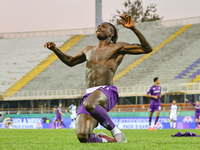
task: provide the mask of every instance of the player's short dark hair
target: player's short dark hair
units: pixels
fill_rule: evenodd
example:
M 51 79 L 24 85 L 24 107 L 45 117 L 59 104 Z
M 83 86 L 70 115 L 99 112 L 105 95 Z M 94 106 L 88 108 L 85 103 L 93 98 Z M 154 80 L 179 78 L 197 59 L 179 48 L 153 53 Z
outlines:
M 118 37 L 118 35 L 117 30 L 115 26 L 112 24 L 108 22 L 104 22 L 110 25 L 114 30 L 114 34 L 111 40 L 114 45 L 117 41 Z
M 160 78 L 156 77 L 152 80 L 155 82 Z
M 11 119 L 13 118 L 11 117 L 10 117 Z

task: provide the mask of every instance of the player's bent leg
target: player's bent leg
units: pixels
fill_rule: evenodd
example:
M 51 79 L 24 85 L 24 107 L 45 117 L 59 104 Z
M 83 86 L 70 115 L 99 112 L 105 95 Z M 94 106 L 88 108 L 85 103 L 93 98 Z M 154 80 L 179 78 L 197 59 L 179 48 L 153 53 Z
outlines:
M 103 126 L 108 130 L 112 132 L 111 133 L 117 142 L 126 143 L 127 141 L 127 140 L 124 135 L 115 125 L 109 116 L 106 110 L 107 106 L 107 97 L 104 93 L 104 92 L 100 90 L 96 90 L 91 94 L 90 95 L 83 103 L 84 108 L 89 112 L 94 119 L 95 119 Z
M 76 131 L 77 137 L 81 143 L 96 143 L 94 142 L 101 143 L 102 141 L 102 139 L 93 133 L 92 132 L 95 127 L 96 127 L 97 123 L 97 121 L 91 116 L 84 114 L 80 114 L 77 116 L 76 125 Z

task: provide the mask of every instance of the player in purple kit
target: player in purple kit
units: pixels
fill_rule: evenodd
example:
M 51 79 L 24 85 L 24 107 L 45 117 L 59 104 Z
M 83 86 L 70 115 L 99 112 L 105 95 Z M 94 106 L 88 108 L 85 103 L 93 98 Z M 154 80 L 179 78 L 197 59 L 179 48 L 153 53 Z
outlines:
M 141 44 L 131 44 L 123 42 L 117 42 L 118 36 L 117 29 L 111 23 L 105 22 L 99 25 L 96 32 L 96 36 L 99 40 L 98 44 L 94 46 L 88 46 L 83 49 L 80 53 L 75 56 L 71 56 L 66 54 L 59 50 L 53 42 L 47 42 L 44 46 L 53 51 L 59 58 L 62 62 L 71 67 L 72 67 L 81 63 L 86 62 L 86 84 L 87 86 L 86 93 L 82 99 L 81 105 L 79 107 L 76 122 L 76 133 L 78 138 L 80 142 L 85 143 L 98 143 L 115 141 L 117 142 L 124 143 L 128 142 L 124 135 L 115 125 L 109 116 L 107 112 L 111 110 L 118 102 L 118 92 L 117 88 L 113 84 L 113 78 L 118 67 L 122 61 L 123 57 L 127 54 L 137 55 L 150 53 L 152 49 L 150 45 L 141 32 L 135 27 L 133 20 L 130 15 L 126 14 L 120 16 L 123 21 L 121 21 L 122 25 L 127 28 L 131 30 L 138 38 Z M 93 129 L 98 125 L 98 122 L 108 130 L 110 131 L 114 139 L 104 134 L 97 135 L 93 133 Z M 78 74 L 83 73 L 81 72 L 77 72 Z
M 159 116 L 161 108 L 161 100 L 160 102 L 161 94 L 161 86 L 157 86 L 160 84 L 160 81 L 158 77 L 155 77 L 153 81 L 154 81 L 154 85 L 151 87 L 150 88 L 147 93 L 146 96 L 147 97 L 151 97 L 150 107 L 149 111 L 150 109 L 149 124 L 149 131 L 153 130 L 152 129 L 151 126 L 151 122 L 154 110 L 155 112 L 156 110 L 156 117 L 155 122 L 153 128 L 154 131 L 156 131 L 156 127 L 155 126 L 159 118 Z
M 56 118 L 57 124 L 57 128 L 61 128 L 61 123 L 62 125 L 63 121 L 61 114 L 64 116 L 66 115 L 60 111 L 62 111 L 62 103 L 59 103 L 59 107 L 57 107 L 56 112 Z
M 186 99 L 184 100 L 189 103 L 195 107 L 195 115 L 196 125 L 196 129 L 199 129 L 200 115 L 200 106 L 199 101 L 196 101 L 196 104 L 195 104 L 190 101 Z

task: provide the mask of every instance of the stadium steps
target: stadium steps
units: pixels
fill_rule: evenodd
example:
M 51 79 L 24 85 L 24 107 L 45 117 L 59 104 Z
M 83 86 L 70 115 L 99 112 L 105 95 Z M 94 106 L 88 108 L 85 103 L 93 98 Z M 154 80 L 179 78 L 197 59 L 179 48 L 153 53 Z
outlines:
M 116 75 L 113 80 L 114 82 L 116 81 L 128 72 L 139 64 L 146 59 L 155 53 L 162 48 L 167 44 L 177 37 L 178 36 L 192 25 L 186 25 L 180 29 L 164 41 L 161 44 L 154 48 L 152 52 L 148 54 L 146 54 L 142 57 L 137 60 L 127 67 L 121 72 Z
M 2 94 L 4 98 L 5 97 L 9 97 L 12 96 L 12 95 L 23 87 L 30 81 L 46 68 L 58 58 L 53 52 L 48 56 L 36 66 L 30 71 L 19 80 L 15 83 Z M 58 48 L 64 52 L 66 51 L 81 39 L 85 35 L 77 35 L 73 36 L 67 41 L 62 45 Z
M 59 47 L 68 40 L 71 36 L 58 36 L 60 37 L 54 36 L 56 37 L 48 37 L 28 38 L 8 39 L 0 39 L 1 50 L 0 53 L 0 64 L 1 68 L 0 81 L 0 94 L 10 87 L 17 81 L 20 79 L 33 68 L 37 65 L 50 54 L 51 54 L 51 51 L 44 51 L 44 50 L 43 46 L 45 42 L 50 41 L 55 41 L 56 45 Z
M 85 89 L 86 86 L 85 81 L 85 69 L 86 63 L 83 63 L 78 65 L 74 67 L 69 67 L 64 64 L 58 59 L 55 61 L 44 70 L 38 75 L 29 82 L 21 89 L 20 88 L 19 92 L 34 91 L 58 90 L 73 89 Z M 145 30 L 141 30 L 141 31 L 149 42 L 151 43 L 152 47 L 155 47 L 175 32 L 180 29 L 180 26 L 175 26 L 177 27 L 172 27 L 155 29 Z M 92 35 L 86 35 L 79 41 L 67 51 L 67 54 L 73 56 L 77 54 L 85 47 L 89 45 L 93 46 L 97 44 L 98 40 L 94 34 Z M 139 41 L 136 35 L 131 31 L 127 29 L 125 30 L 119 31 L 119 37 L 118 41 L 121 42 L 135 43 L 139 43 Z M 118 69 L 116 73 L 121 72 L 126 67 L 127 67 L 133 62 L 143 56 L 141 55 L 126 55 Z M 160 38 L 151 38 L 155 36 Z
M 200 41 L 200 25 L 198 24 L 194 24 L 189 28 L 164 47 L 161 49 L 156 53 L 147 59 L 141 62 L 140 64 L 130 71 L 124 76 L 123 76 L 118 80 L 115 83 L 116 86 L 151 86 L 153 83 L 153 78 L 157 76 L 161 79 L 161 85 L 167 85 L 171 88 L 170 92 L 177 91 L 180 89 L 180 84 L 190 82 L 191 79 L 186 78 L 175 80 L 174 79 L 175 76 L 200 57 L 199 45 Z

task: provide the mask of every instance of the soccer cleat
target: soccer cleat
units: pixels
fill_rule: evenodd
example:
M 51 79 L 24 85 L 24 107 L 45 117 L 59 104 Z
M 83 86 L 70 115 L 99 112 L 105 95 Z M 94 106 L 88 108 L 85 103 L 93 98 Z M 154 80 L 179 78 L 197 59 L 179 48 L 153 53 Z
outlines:
M 115 139 L 108 136 L 104 133 L 102 132 L 101 132 L 97 134 L 98 136 L 105 139 L 109 142 L 116 142 L 116 140 Z
M 157 131 L 156 127 L 154 125 L 153 130 L 156 131 Z
M 196 129 L 199 129 L 197 126 Z
M 152 131 L 151 127 L 149 127 L 149 131 Z
M 116 133 L 118 134 L 114 135 L 114 139 L 118 142 L 116 143 L 127 143 L 127 140 L 124 134 L 122 132 L 120 133 Z

